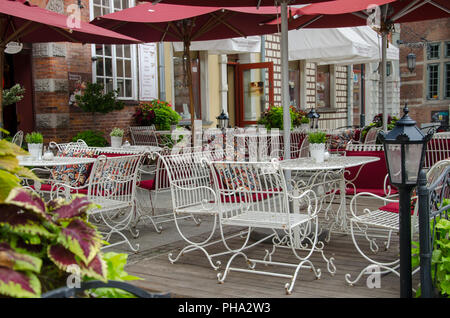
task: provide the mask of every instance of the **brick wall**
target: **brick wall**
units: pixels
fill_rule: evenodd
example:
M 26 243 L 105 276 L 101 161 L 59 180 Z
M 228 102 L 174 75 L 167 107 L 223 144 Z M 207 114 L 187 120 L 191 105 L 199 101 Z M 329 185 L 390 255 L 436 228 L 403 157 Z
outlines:
M 274 88 L 274 105 L 281 105 L 282 96 L 281 89 L 281 65 L 280 42 L 281 38 L 279 34 L 273 34 L 271 35 L 266 35 L 265 40 L 265 62 L 273 62 L 274 84 L 273 82 Z M 268 80 L 268 75 L 266 72 L 266 80 Z
M 440 96 L 438 100 L 428 100 L 426 97 L 426 51 L 424 47 L 414 47 L 403 45 L 400 48 L 400 74 L 401 78 L 400 97 L 400 104 L 402 108 L 406 102 L 410 111 L 410 115 L 418 124 L 431 122 L 431 115 L 432 111 L 449 111 L 450 104 L 450 100 L 443 97 L 443 87 L 442 83 L 444 82 L 443 64 L 441 62 L 440 77 Z M 401 25 L 400 38 L 402 41 L 415 43 L 420 42 L 422 37 L 431 42 L 441 42 L 441 55 L 443 54 L 442 46 L 445 41 L 450 41 L 450 18 L 410 23 L 405 23 Z M 411 52 L 416 55 L 416 68 L 412 73 L 407 69 L 406 56 Z
M 132 115 L 135 103 L 129 103 L 123 110 L 105 114 L 94 114 L 74 111 L 69 105 L 69 73 L 77 73 L 92 74 L 91 45 L 87 45 L 68 43 L 40 43 L 33 45 L 33 68 L 35 123 L 35 129 L 43 133 L 45 142 L 53 141 L 66 142 L 79 132 L 85 130 L 98 130 L 105 133 L 105 137 L 109 140 L 109 133 L 113 127 L 119 127 L 126 130 L 132 122 Z M 34 0 L 33 3 L 59 13 L 66 14 L 67 6 L 76 2 L 72 0 Z M 83 21 L 89 22 L 89 0 L 83 0 L 82 4 L 81 15 Z M 92 76 L 88 79 L 92 81 Z

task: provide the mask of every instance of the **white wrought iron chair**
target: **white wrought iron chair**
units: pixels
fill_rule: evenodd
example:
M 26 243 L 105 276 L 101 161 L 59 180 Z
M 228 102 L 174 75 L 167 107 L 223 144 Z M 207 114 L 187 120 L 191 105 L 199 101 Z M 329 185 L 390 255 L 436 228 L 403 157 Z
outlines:
M 441 133 L 435 133 L 427 145 L 427 148 L 425 153 L 425 157 L 424 168 L 428 169 L 436 162 L 450 158 L 450 132 L 443 132 Z
M 137 170 L 141 163 L 143 154 L 114 157 L 107 157 L 103 155 L 99 156 L 93 165 L 88 181 L 83 187 L 76 187 L 63 183 L 57 183 L 53 185 L 51 198 L 56 198 L 62 196 L 69 198 L 76 194 L 85 194 L 91 202 L 98 205 L 97 208 L 90 209 L 88 217 L 99 223 L 99 229 L 105 240 L 109 242 L 113 234 L 118 234 L 123 240 L 102 247 L 107 248 L 123 243 L 127 243 L 131 249 L 136 252 L 139 248 L 139 243 L 133 246 L 123 231 L 128 230 L 136 237 L 138 235 L 132 232 L 131 225 L 134 218 L 137 177 Z
M 291 293 L 300 270 L 304 268 L 311 270 L 317 279 L 321 277 L 321 271 L 314 266 L 310 258 L 314 251 L 320 251 L 324 259 L 323 251 L 318 247 L 318 238 L 317 199 L 314 191 L 309 189 L 295 196 L 288 192 L 283 173 L 279 166 L 279 162 L 275 159 L 270 162 L 211 162 L 217 205 L 219 211 L 220 229 L 230 226 L 248 228 L 248 233 L 257 228 L 267 229 L 271 230 L 272 251 L 266 250 L 266 256 L 262 259 L 249 258 L 245 252 L 249 239 L 248 234 L 244 243 L 235 249 L 224 240 L 226 247 L 232 254 L 228 261 L 223 273 L 218 273 L 218 279 L 220 283 L 224 282 L 230 271 L 238 271 L 287 278 L 291 281 L 285 284 L 286 294 Z M 293 267 L 293 275 L 288 275 L 267 270 L 256 270 L 256 264 Z M 277 248 L 289 248 L 294 255 L 293 262 L 273 261 L 274 255 Z M 249 268 L 232 267 L 232 263 L 239 256 L 243 257 Z M 288 202 L 293 200 L 298 202 L 299 211 L 290 211 Z
M 170 184 L 168 175 L 164 164 L 160 157 L 171 154 L 171 148 L 165 148 L 161 151 L 150 155 L 149 158 L 155 164 L 143 165 L 138 169 L 138 185 L 136 189 L 136 219 L 134 227 L 142 220 L 151 222 L 150 223 L 158 233 L 162 232 L 163 228 L 161 224 L 174 221 L 174 216 L 173 211 L 165 213 L 157 212 L 158 195 L 170 192 Z M 185 218 L 192 218 L 196 224 L 200 224 L 201 220 L 196 218 L 191 215 L 186 215 Z
M 11 142 L 21 147 L 23 142 L 23 138 L 24 134 L 22 130 L 20 130 L 16 132 L 16 133 L 13 137 Z
M 170 263 L 177 262 L 182 255 L 194 251 L 200 251 L 204 253 L 212 268 L 218 270 L 221 264 L 220 260 L 213 261 L 214 258 L 230 252 L 228 250 L 212 254 L 206 249 L 214 244 L 222 243 L 224 240 L 242 236 L 243 233 L 232 234 L 224 238 L 217 240 L 213 240 L 214 235 L 220 226 L 219 219 L 219 211 L 216 202 L 216 194 L 213 187 L 210 168 L 207 162 L 219 159 L 215 154 L 208 151 L 195 151 L 189 152 L 160 156 L 161 160 L 164 164 L 169 179 L 172 201 L 175 225 L 180 235 L 187 244 L 175 257 L 171 252 L 168 256 Z M 205 239 L 194 240 L 186 236 L 184 228 L 180 220 L 187 216 L 193 216 L 196 218 L 210 216 L 212 224 Z
M 345 274 L 345 279 L 348 284 L 353 285 L 358 282 L 363 275 L 384 274 L 391 272 L 399 276 L 398 267 L 399 269 L 399 259 L 397 258 L 390 261 L 375 259 L 375 254 L 379 253 L 379 248 L 375 240 L 380 237 L 379 233 L 384 231 L 386 236 L 380 236 L 385 240 L 384 244 L 386 249 L 389 247 L 392 233 L 398 233 L 399 229 L 399 215 L 393 210 L 398 209 L 398 201 L 392 198 L 381 197 L 368 192 L 363 192 L 354 196 L 350 203 L 350 209 L 353 217 L 350 220 L 351 236 L 355 247 L 360 255 L 369 262 L 369 265 L 362 269 L 358 276 L 353 281 L 350 274 Z M 450 164 L 450 160 L 442 160 L 433 165 L 427 173 L 427 181 L 430 185 Z M 359 213 L 358 202 L 362 197 L 371 197 L 380 202 L 384 202 L 384 206 L 374 210 L 367 208 L 362 209 Z M 418 231 L 418 220 L 417 216 L 418 210 L 417 202 L 414 206 L 414 211 L 411 216 L 411 232 L 413 237 Z M 369 255 L 358 243 L 357 236 L 361 236 L 363 232 L 365 239 L 371 244 L 369 245 L 372 255 Z M 417 200 L 417 196 L 413 196 L 412 201 Z M 420 269 L 416 268 L 413 272 L 414 274 Z M 379 271 L 375 271 L 378 267 Z
M 155 131 L 155 127 L 153 126 L 132 126 L 130 127 L 129 128 L 130 134 L 133 145 L 142 145 L 155 146 L 159 146 L 158 138 Z

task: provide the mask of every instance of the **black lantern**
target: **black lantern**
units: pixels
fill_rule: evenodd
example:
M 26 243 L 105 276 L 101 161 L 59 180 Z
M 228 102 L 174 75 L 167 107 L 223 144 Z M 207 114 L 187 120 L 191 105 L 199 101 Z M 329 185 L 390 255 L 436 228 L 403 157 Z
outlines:
M 412 298 L 411 259 L 411 191 L 417 185 L 419 172 L 423 165 L 425 151 L 427 142 L 431 139 L 432 133 L 425 136 L 416 125 L 416 123 L 408 114 L 409 111 L 406 104 L 404 110 L 404 115 L 390 132 L 380 132 L 379 135 L 384 147 L 385 157 L 391 184 L 397 187 L 399 191 L 399 217 L 400 239 L 400 296 L 404 298 Z
M 310 127 L 311 129 L 316 128 L 317 130 L 318 126 L 318 120 L 320 117 L 320 115 L 316 112 L 314 108 L 313 107 L 307 115 L 306 114 L 307 118 L 310 120 Z
M 409 53 L 407 56 L 407 66 L 409 70 L 411 73 L 415 70 L 416 64 L 416 55 L 413 53 Z
M 223 129 L 228 128 L 229 118 L 225 113 L 223 109 L 221 113 L 218 117 L 215 118 L 218 120 L 218 128 Z

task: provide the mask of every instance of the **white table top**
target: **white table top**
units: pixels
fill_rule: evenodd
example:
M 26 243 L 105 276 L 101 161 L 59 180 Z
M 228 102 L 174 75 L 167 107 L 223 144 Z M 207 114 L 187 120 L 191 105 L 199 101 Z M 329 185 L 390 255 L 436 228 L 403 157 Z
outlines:
M 42 167 L 49 167 L 80 164 L 93 163 L 96 159 L 94 158 L 87 158 L 65 157 L 55 157 L 51 160 L 42 160 L 44 159 L 39 160 L 31 156 L 18 156 L 19 165 L 23 166 Z
M 142 152 L 146 151 L 151 152 L 157 152 L 162 150 L 163 148 L 162 147 L 146 145 L 129 145 L 131 146 L 113 147 L 96 147 L 99 149 L 103 149 L 107 151 L 111 151 L 113 153 L 128 152 L 126 151 L 135 152 Z
M 330 170 L 343 169 L 357 166 L 373 162 L 379 161 L 381 159 L 378 157 L 362 156 L 335 156 L 331 155 L 329 159 L 321 163 L 317 163 L 313 158 L 309 157 L 280 161 L 280 165 L 282 169 L 287 170 L 305 171 L 312 170 Z

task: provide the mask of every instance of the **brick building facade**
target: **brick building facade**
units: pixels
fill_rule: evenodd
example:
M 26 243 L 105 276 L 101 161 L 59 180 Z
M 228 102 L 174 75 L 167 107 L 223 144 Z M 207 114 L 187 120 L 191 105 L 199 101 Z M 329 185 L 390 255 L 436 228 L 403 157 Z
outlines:
M 441 120 L 448 125 L 448 115 L 450 108 L 450 18 L 410 23 L 405 23 L 401 25 L 400 40 L 404 43 L 400 47 L 400 68 L 402 85 L 400 91 L 401 105 L 408 104 L 411 116 L 418 124 L 429 123 L 436 120 Z M 407 66 L 407 54 L 414 53 L 416 57 L 416 67 L 411 73 Z

